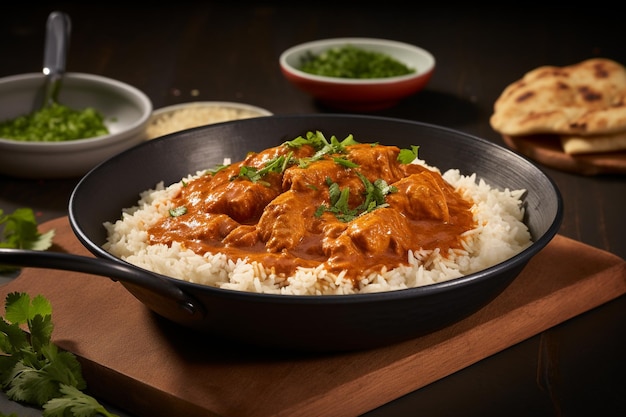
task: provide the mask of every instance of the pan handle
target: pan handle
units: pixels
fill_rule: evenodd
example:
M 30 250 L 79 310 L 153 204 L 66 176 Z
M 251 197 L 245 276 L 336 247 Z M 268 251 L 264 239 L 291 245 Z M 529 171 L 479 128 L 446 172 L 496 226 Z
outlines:
M 56 252 L 18 249 L 0 248 L 0 265 L 9 265 L 19 267 L 30 267 L 62 270 L 78 272 L 107 277 L 114 280 L 136 285 L 165 297 L 166 299 L 175 300 L 178 306 L 186 315 L 200 319 L 206 314 L 201 304 L 172 283 L 157 274 L 148 271 L 132 265 L 115 262 L 110 260 Z

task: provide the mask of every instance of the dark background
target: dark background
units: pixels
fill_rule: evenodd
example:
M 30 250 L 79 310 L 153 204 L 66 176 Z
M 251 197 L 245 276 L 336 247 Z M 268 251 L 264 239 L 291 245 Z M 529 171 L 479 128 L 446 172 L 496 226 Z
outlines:
M 276 114 L 331 112 L 291 86 L 279 73 L 278 55 L 293 44 L 317 39 L 348 36 L 389 38 L 414 44 L 430 51 L 436 58 L 435 74 L 424 91 L 377 115 L 416 120 L 450 127 L 503 144 L 488 122 L 495 101 L 504 88 L 530 70 L 543 65 L 567 66 L 592 57 L 607 57 L 626 65 L 626 41 L 623 15 L 604 2 L 587 3 L 585 7 L 529 5 L 481 7 L 389 1 L 375 2 L 223 2 L 208 1 L 142 5 L 81 2 L 53 2 L 0 7 L 0 76 L 42 71 L 45 20 L 53 9 L 67 12 L 73 21 L 67 71 L 99 74 L 131 84 L 147 93 L 156 108 L 177 103 L 200 100 L 238 101 L 264 107 Z M 626 415 L 625 397 L 626 300 L 624 296 L 602 307 L 582 315 L 373 412 L 369 416 L 423 415 L 432 416 L 601 416 Z M 565 211 L 561 234 L 626 258 L 625 177 L 620 175 L 584 176 L 543 167 L 563 193 Z M 41 222 L 67 214 L 67 198 L 77 180 L 23 180 L 0 176 L 0 207 L 7 212 L 22 206 L 33 207 Z M 554 351 L 557 360 L 553 391 L 548 390 L 537 380 L 546 347 Z

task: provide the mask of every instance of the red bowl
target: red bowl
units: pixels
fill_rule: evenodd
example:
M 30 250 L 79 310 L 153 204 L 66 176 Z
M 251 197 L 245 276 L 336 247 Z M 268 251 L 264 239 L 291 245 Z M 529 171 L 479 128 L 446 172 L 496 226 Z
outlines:
M 429 52 L 421 48 L 408 44 L 391 40 L 364 38 L 337 38 L 308 42 L 289 48 L 280 55 L 279 62 L 281 70 L 286 79 L 299 89 L 308 93 L 321 103 L 336 109 L 354 111 L 373 111 L 392 107 L 401 100 L 416 93 L 424 88 L 432 76 L 435 66 L 435 59 Z M 408 75 L 384 78 L 354 79 L 313 75 L 299 70 L 303 58 L 309 53 L 316 55 L 330 48 L 340 47 L 350 45 L 366 50 L 386 54 L 412 68 L 417 69 L 415 73 Z

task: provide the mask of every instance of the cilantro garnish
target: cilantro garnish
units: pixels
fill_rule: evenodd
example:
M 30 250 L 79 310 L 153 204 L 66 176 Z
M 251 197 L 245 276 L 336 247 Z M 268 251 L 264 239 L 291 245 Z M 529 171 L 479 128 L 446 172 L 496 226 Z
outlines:
M 38 231 L 36 219 L 32 209 L 28 208 L 19 208 L 10 214 L 4 214 L 0 208 L 0 244 L 0 248 L 41 250 L 46 250 L 52 245 L 52 241 L 55 231 L 51 230 L 43 234 Z M 0 272 L 15 271 L 17 268 L 13 266 L 6 266 L 0 265 Z
M 6 317 L 0 317 L 0 352 L 5 354 L 0 355 L 0 385 L 10 400 L 17 401 L 43 408 L 43 417 L 88 417 L 100 414 L 106 417 L 118 417 L 108 411 L 94 398 L 82 392 L 87 386 L 83 378 L 80 364 L 74 354 L 61 350 L 50 341 L 53 328 L 50 302 L 40 294 L 32 299 L 28 294 L 13 292 L 6 296 L 5 305 Z M 23 325 L 28 326 L 28 333 L 21 330 Z
M 248 166 L 241 166 L 239 174 L 234 178 L 245 178 L 252 182 L 257 182 L 270 186 L 267 182 L 262 181 L 262 178 L 269 173 L 283 173 L 289 165 L 292 158 L 292 152 L 286 156 L 281 155 L 267 162 L 263 168 L 259 169 Z
M 224 164 L 220 164 L 215 167 L 216 168 L 208 169 L 206 171 L 213 175 L 214 175 L 220 171 L 228 167 L 228 165 Z
M 389 185 L 383 179 L 377 179 L 373 184 L 363 175 L 359 172 L 355 172 L 359 177 L 365 186 L 364 201 L 358 206 L 354 208 L 349 208 L 349 187 L 340 189 L 338 184 L 334 182 L 329 178 L 325 178 L 329 188 L 330 205 L 322 204 L 316 209 L 315 216 L 319 217 L 325 212 L 330 212 L 334 214 L 339 221 L 346 222 L 350 222 L 359 216 L 373 211 L 380 208 L 389 206 L 384 199 L 387 194 L 397 192 L 397 188 Z
M 18 208 L 11 214 L 6 214 L 6 216 L 0 208 L 0 226 L 4 225 L 4 230 L 2 234 L 2 239 L 0 239 L 0 247 L 7 248 L 43 250 L 47 249 L 51 246 L 53 237 L 55 232 L 52 230 L 43 234 L 39 233 L 34 213 L 31 208 Z
M 373 184 L 364 176 L 361 173 L 357 172 L 357 174 L 365 186 L 365 200 L 358 208 L 358 212 L 365 213 L 370 212 L 378 208 L 389 206 L 384 199 L 387 194 L 397 192 L 397 188 L 394 186 L 390 186 L 382 179 L 377 179 Z
M 347 168 L 355 168 L 359 167 L 359 165 L 345 158 L 333 158 L 334 162 Z
M 330 141 L 319 131 L 313 132 L 309 131 L 304 137 L 300 136 L 290 141 L 283 143 L 287 146 L 294 147 L 300 147 L 307 144 L 316 149 L 316 153 L 312 156 L 307 158 L 300 158 L 298 164 L 301 168 L 305 168 L 311 163 L 319 160 L 328 155 L 339 154 L 345 154 L 347 146 L 359 144 L 354 138 L 353 135 L 349 135 L 344 139 L 340 141 L 335 135 L 331 136 Z
M 419 146 L 413 145 L 412 144 L 411 149 L 401 149 L 399 154 L 397 158 L 398 161 L 403 164 L 409 164 L 413 162 L 418 156 L 418 152 Z
M 328 177 L 326 181 L 329 187 L 330 206 L 323 204 L 316 209 L 315 216 L 319 217 L 326 211 L 333 213 L 341 222 L 348 222 L 357 217 L 358 213 L 356 209 L 351 209 L 348 204 L 349 196 L 349 186 L 341 190 L 338 184 L 334 182 Z
M 241 166 L 238 174 L 230 179 L 244 179 L 269 186 L 267 182 L 263 181 L 263 177 L 269 173 L 282 173 L 291 165 L 296 165 L 300 168 L 305 169 L 312 163 L 330 157 L 337 164 L 349 169 L 354 169 L 365 187 L 363 202 L 356 207 L 349 207 L 350 187 L 340 189 L 338 184 L 327 178 L 326 182 L 329 188 L 329 204 L 322 204 L 316 209 L 315 216 L 320 217 L 325 212 L 332 212 L 340 221 L 348 222 L 365 213 L 370 212 L 378 208 L 387 207 L 385 196 L 391 193 L 397 192 L 396 187 L 388 185 L 383 179 L 377 179 L 373 183 L 355 169 L 360 166 L 346 157 L 348 146 L 361 144 L 350 134 L 341 141 L 334 135 L 327 139 L 321 131 L 309 131 L 303 136 L 299 136 L 282 144 L 291 148 L 299 148 L 306 145 L 313 147 L 316 151 L 312 156 L 297 159 L 293 158 L 293 152 L 286 156 L 280 156 L 271 160 L 262 168 L 246 166 Z M 410 149 L 401 149 L 396 160 L 403 164 L 411 164 L 418 156 L 418 146 L 413 145 Z M 377 146 L 374 142 L 371 146 Z
M 184 206 L 180 206 L 175 208 L 169 209 L 169 213 L 171 217 L 177 217 L 183 215 L 187 213 L 187 208 Z

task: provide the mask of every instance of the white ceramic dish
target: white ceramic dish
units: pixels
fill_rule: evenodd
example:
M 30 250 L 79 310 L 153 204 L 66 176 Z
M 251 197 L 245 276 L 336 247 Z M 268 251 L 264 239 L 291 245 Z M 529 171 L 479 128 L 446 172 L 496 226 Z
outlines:
M 368 111 L 384 109 L 395 105 L 400 100 L 416 93 L 424 88 L 430 79 L 435 68 L 435 59 L 431 53 L 424 49 L 410 44 L 391 40 L 371 38 L 352 38 L 348 37 L 319 40 L 299 44 L 284 51 L 279 58 L 279 65 L 284 76 L 296 87 L 310 94 L 320 102 L 334 108 L 345 110 Z M 372 52 L 383 53 L 411 68 L 416 69 L 415 73 L 401 76 L 382 78 L 356 79 L 314 75 L 300 70 L 303 58 L 310 54 L 317 55 L 329 49 L 342 47 L 348 45 Z
M 153 110 L 151 101 L 144 93 L 134 87 L 116 80 L 96 75 L 79 73 L 67 73 L 64 78 L 58 99 L 60 103 L 76 109 L 92 107 L 101 113 L 110 132 L 108 135 L 62 142 L 23 142 L 0 137 L 0 174 L 26 178 L 62 178 L 79 177 L 101 162 L 116 154 L 145 140 L 145 129 Z M 44 75 L 40 73 L 29 73 L 0 78 L 0 121 L 8 120 L 32 112 L 44 82 Z
M 183 103 L 160 108 L 154 111 L 147 128 L 147 138 L 152 139 L 179 131 L 200 126 L 228 121 L 254 117 L 271 116 L 272 112 L 263 108 L 248 104 L 235 102 L 213 101 L 198 101 L 196 102 Z

